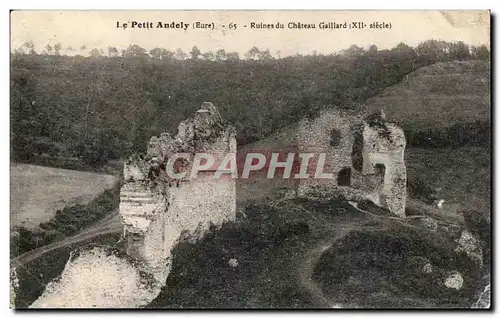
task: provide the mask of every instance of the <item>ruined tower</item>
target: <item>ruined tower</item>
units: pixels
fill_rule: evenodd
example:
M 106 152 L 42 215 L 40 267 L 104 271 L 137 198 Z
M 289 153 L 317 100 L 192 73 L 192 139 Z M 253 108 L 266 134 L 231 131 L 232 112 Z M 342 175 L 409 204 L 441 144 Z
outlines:
M 406 169 L 404 161 L 404 153 L 406 144 L 405 137 L 403 130 L 395 124 L 383 122 L 379 123 L 375 122 L 368 122 L 364 124 L 363 137 L 363 178 L 371 189 L 369 190 L 378 196 L 379 204 L 385 206 L 393 213 L 401 217 L 405 217 L 406 185 Z
M 332 174 L 332 178 L 326 179 L 315 178 L 314 172 L 310 173 L 310 178 L 300 180 L 298 188 L 298 195 L 309 196 L 321 192 L 323 196 L 338 196 L 354 200 L 369 200 L 380 206 L 386 207 L 394 214 L 401 217 L 405 217 L 406 185 L 406 170 L 404 160 L 404 152 L 406 144 L 403 130 L 395 124 L 386 122 L 383 110 L 364 119 L 359 116 L 344 110 L 332 109 L 321 113 L 318 117 L 312 120 L 306 119 L 300 123 L 297 138 L 298 147 L 301 153 L 314 153 L 317 159 L 321 153 L 327 159 L 323 162 L 313 161 L 309 166 L 314 170 L 318 166 L 323 166 L 324 172 Z
M 200 110 L 195 113 L 194 117 L 183 121 L 179 126 L 177 135 L 173 138 L 166 133 L 151 138 L 145 154 L 131 156 L 124 165 L 124 183 L 121 189 L 119 212 L 127 242 L 126 253 L 113 247 L 105 246 L 85 246 L 72 251 L 61 276 L 48 284 L 43 294 L 32 304 L 32 308 L 53 308 L 56 303 L 58 307 L 82 308 L 132 308 L 145 306 L 158 296 L 166 282 L 171 266 L 171 250 L 184 238 L 193 241 L 202 237 L 205 231 L 213 226 L 217 227 L 235 218 L 236 210 L 236 201 L 235 178 L 212 178 L 212 170 L 210 165 L 195 178 L 188 174 L 191 158 L 200 152 L 210 153 L 219 159 L 223 154 L 236 152 L 235 130 L 223 122 L 214 106 L 210 103 L 203 103 Z M 178 173 L 186 172 L 186 178 L 173 178 L 167 173 L 169 159 L 180 153 L 186 154 L 186 160 L 176 160 L 173 169 Z
M 167 133 L 152 137 L 148 145 L 146 155 L 131 157 L 124 165 L 124 176 L 125 182 L 120 193 L 120 214 L 127 240 L 127 253 L 137 259 L 147 263 L 160 280 L 165 280 L 166 266 L 170 265 L 169 258 L 171 250 L 178 242 L 181 236 L 200 237 L 212 225 L 219 225 L 236 217 L 236 180 L 230 177 L 215 178 L 213 168 L 205 169 L 192 178 L 190 170 L 193 158 L 200 153 L 207 153 L 215 158 L 214 167 L 227 153 L 236 153 L 235 131 L 231 126 L 224 124 L 214 104 L 205 102 L 193 117 L 181 122 L 178 127 L 178 133 L 173 138 Z M 174 173 L 184 173 L 185 177 L 173 178 L 167 173 L 167 162 L 171 156 L 185 155 L 176 159 L 173 167 Z

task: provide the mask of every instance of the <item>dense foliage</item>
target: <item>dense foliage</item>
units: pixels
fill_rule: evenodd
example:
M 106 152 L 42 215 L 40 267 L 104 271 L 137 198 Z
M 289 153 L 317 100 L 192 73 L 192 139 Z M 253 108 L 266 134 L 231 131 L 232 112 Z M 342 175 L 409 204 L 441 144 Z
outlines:
M 313 116 L 324 107 L 354 108 L 368 98 L 377 94 L 387 87 L 400 81 L 405 75 L 420 67 L 439 61 L 477 59 L 490 59 L 487 47 L 469 47 L 462 42 L 452 43 L 430 40 L 412 48 L 402 43 L 390 50 L 379 50 L 373 45 L 367 50 L 354 46 L 339 53 L 328 55 L 297 56 L 275 59 L 269 52 L 253 48 L 245 55 L 246 59 L 239 59 L 238 54 L 223 51 L 202 53 L 195 47 L 189 55 L 157 48 L 149 52 L 134 44 L 120 54 L 116 49 L 110 48 L 107 55 L 96 49 L 91 50 L 89 57 L 61 55 L 62 46 L 46 47 L 42 54 L 38 54 L 29 43 L 11 55 L 11 152 L 13 160 L 39 163 L 41 158 L 76 158 L 84 164 L 98 166 L 112 159 L 124 157 L 133 151 L 142 151 L 149 137 L 167 131 L 174 134 L 179 122 L 189 116 L 204 101 L 213 101 L 225 119 L 236 127 L 240 144 L 249 143 L 273 133 L 305 116 Z

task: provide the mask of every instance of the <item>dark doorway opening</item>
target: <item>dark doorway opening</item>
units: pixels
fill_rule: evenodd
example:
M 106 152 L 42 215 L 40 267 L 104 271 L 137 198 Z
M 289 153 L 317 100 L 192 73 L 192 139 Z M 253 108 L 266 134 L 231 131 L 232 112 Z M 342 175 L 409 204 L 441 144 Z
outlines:
M 351 168 L 344 168 L 339 171 L 337 181 L 339 186 L 350 186 L 351 184 Z
M 341 134 L 339 130 L 333 129 L 330 132 L 330 143 L 329 141 L 330 146 L 335 147 L 339 146 L 341 139 Z

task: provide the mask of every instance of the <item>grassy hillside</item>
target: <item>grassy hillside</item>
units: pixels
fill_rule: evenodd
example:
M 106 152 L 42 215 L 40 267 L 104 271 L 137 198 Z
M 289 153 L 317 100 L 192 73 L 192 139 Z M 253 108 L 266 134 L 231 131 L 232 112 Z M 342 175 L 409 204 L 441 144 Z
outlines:
M 31 229 L 37 227 L 40 223 L 48 221 L 54 217 L 57 211 L 66 206 L 80 204 L 84 205 L 92 201 L 100 194 L 106 190 L 111 189 L 119 181 L 114 176 L 101 174 L 54 168 L 39 166 L 20 164 L 12 164 L 11 169 L 10 178 L 11 182 L 10 186 L 11 204 L 11 227 L 21 226 Z
M 425 149 L 413 148 L 407 150 L 405 159 L 407 167 L 408 179 L 409 185 L 418 179 L 423 181 L 430 188 L 436 191 L 436 197 L 445 200 L 443 207 L 443 212 L 456 213 L 461 210 L 478 211 L 483 215 L 488 217 L 491 210 L 491 150 L 488 148 L 474 147 L 464 147 L 460 148 Z
M 409 74 L 399 83 L 384 90 L 381 94 L 367 100 L 363 108 L 367 112 L 383 108 L 389 120 L 393 120 L 405 126 L 411 126 L 420 131 L 430 129 L 446 128 L 458 123 L 480 122 L 489 122 L 491 109 L 490 102 L 490 73 L 491 63 L 484 61 L 455 61 L 451 62 L 442 62 L 423 67 Z

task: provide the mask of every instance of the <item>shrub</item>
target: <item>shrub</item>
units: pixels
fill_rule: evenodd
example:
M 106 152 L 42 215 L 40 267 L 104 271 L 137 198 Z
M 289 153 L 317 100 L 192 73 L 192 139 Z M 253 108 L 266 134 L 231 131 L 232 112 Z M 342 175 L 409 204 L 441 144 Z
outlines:
M 420 199 L 430 204 L 436 199 L 436 192 L 433 188 L 429 186 L 425 180 L 417 176 L 412 180 L 408 182 L 408 189 L 410 196 Z

